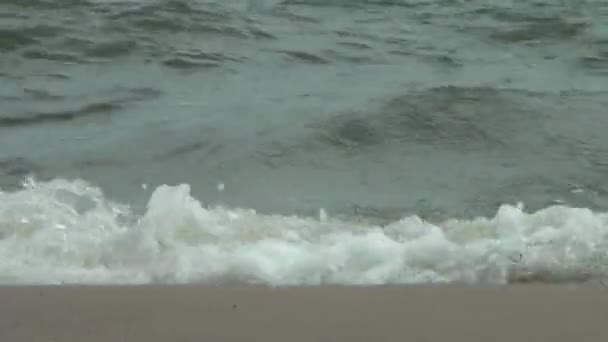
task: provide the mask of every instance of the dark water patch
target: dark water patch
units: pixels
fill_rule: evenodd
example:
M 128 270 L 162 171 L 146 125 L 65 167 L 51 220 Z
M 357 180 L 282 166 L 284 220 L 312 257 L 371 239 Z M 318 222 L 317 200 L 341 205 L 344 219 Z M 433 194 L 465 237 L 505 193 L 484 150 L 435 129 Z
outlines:
M 275 142 L 270 143 L 266 148 L 259 150 L 256 156 L 257 160 L 264 165 L 270 169 L 277 169 L 286 162 L 289 162 L 289 156 L 293 156 L 297 152 L 296 147 L 282 142 Z
M 40 41 L 33 36 L 28 34 L 28 32 L 25 32 L 18 29 L 0 29 L 0 51 L 6 52 L 15 50 L 24 47 L 37 44 Z
M 291 61 L 309 64 L 329 64 L 328 60 L 320 56 L 311 53 L 300 51 L 279 51 L 283 54 Z
M 136 33 L 142 37 L 156 37 L 160 39 L 165 34 L 175 35 L 180 34 L 217 36 L 244 39 L 254 38 L 259 39 L 273 39 L 272 35 L 258 28 L 248 27 L 244 14 L 229 10 L 225 7 L 205 3 L 205 6 L 188 1 L 173 1 L 171 6 L 164 6 L 164 3 L 129 8 L 104 16 L 108 19 L 104 28 L 118 34 L 122 32 Z
M 162 6 L 163 10 L 168 11 L 175 13 L 182 14 L 189 14 L 194 12 L 198 9 L 193 6 L 194 2 L 190 1 L 172 0 L 167 1 L 163 1 Z
M 388 37 L 384 39 L 383 39 L 385 43 L 392 45 L 401 46 L 409 46 L 407 45 L 412 43 L 411 42 L 409 39 L 401 37 Z
M 280 4 L 284 6 L 296 6 L 319 7 L 327 7 L 342 8 L 352 10 L 360 10 L 371 13 L 382 13 L 387 8 L 394 8 L 398 7 L 402 8 L 411 9 L 426 7 L 438 4 L 444 6 L 459 4 L 459 2 L 450 0 L 436 1 L 436 2 L 409 0 L 283 0 Z
M 201 9 L 200 6 L 196 6 L 186 5 L 186 2 L 174 2 L 182 4 L 175 7 L 167 7 L 156 5 L 143 6 L 135 9 L 129 9 L 106 17 L 111 20 L 107 23 L 108 29 L 119 28 L 124 31 L 133 32 L 137 31 L 144 34 L 149 34 L 150 32 L 178 34 L 187 32 L 191 34 L 206 34 L 217 35 L 241 38 L 249 38 L 248 33 L 243 30 L 241 16 L 237 13 L 232 13 L 216 8 L 212 10 Z
M 224 25 L 200 25 L 195 28 L 191 28 L 191 31 L 195 29 L 202 33 L 209 34 L 213 34 L 221 36 L 227 36 L 235 38 L 247 39 L 250 38 L 246 31 L 235 27 Z
M 68 53 L 52 52 L 37 48 L 38 49 L 33 49 L 27 50 L 22 52 L 21 56 L 26 59 L 43 60 L 72 63 L 77 63 L 84 62 L 79 57 Z
M 10 102 L 17 101 L 21 101 L 22 99 L 22 98 L 18 96 L 14 96 L 0 95 L 0 101 Z
M 590 166 L 592 170 L 598 173 L 604 173 L 604 174 L 608 173 L 608 148 L 601 146 L 589 146 L 584 150 L 585 158 Z
M 242 62 L 245 60 L 238 58 L 229 56 L 225 54 L 221 53 L 213 53 L 205 52 L 198 50 L 193 50 L 191 51 L 180 51 L 175 53 L 176 56 L 186 58 L 193 60 L 207 61 L 211 62 L 215 62 L 222 63 L 220 62 L 231 61 Z
M 3 4 L 9 4 L 13 5 L 22 9 L 30 9 L 34 10 L 45 9 L 55 9 L 59 10 L 66 9 L 74 9 L 86 7 L 91 8 L 94 2 L 87 0 L 41 0 L 22 1 L 16 0 L 3 0 Z
M 24 88 L 23 91 L 30 99 L 34 100 L 55 101 L 60 100 L 65 98 L 66 97 L 60 95 L 54 94 L 50 91 L 48 90 L 36 89 L 28 88 Z
M 98 43 L 84 51 L 84 55 L 88 57 L 105 58 L 114 58 L 128 55 L 132 52 L 137 48 L 137 41 L 123 39 L 121 40 L 112 41 L 108 42 Z
M 44 41 L 60 35 L 64 32 L 64 29 L 58 27 L 45 25 L 41 24 L 36 26 L 30 27 L 0 28 L 0 51 L 11 51 L 28 46 L 41 44 Z
M 59 73 L 50 73 L 45 75 L 46 77 L 57 80 L 69 80 L 71 76 L 63 74 Z
M 608 53 L 599 53 L 597 54 L 587 55 L 580 58 L 579 62 L 582 67 L 588 71 L 594 74 L 599 73 L 604 74 L 608 74 Z
M 386 144 L 433 146 L 439 146 L 443 149 L 454 149 L 461 152 L 471 150 L 494 151 L 498 150 L 529 149 L 543 139 L 545 132 L 539 129 L 539 124 L 545 118 L 546 108 L 535 108 L 535 98 L 543 95 L 521 91 L 486 88 L 447 86 L 412 92 L 391 100 L 373 112 L 365 113 L 347 113 L 339 115 L 317 128 L 321 132 L 317 138 L 326 144 L 351 151 Z M 514 135 L 520 139 L 514 144 L 511 140 Z
M 348 114 L 346 117 L 339 117 L 326 125 L 326 128 L 320 132 L 319 139 L 327 144 L 347 150 L 356 149 L 378 145 L 384 142 L 386 137 L 378 125 L 374 122 L 365 118 L 348 118 Z
M 253 38 L 258 39 L 262 39 L 275 40 L 279 38 L 261 29 L 253 27 L 248 27 L 247 30 L 248 32 Z
M 194 160 L 205 165 L 209 163 L 214 163 L 215 157 L 219 155 L 223 152 L 225 147 L 220 138 L 216 139 L 212 138 L 213 134 L 212 130 L 205 128 L 203 128 L 200 135 L 204 136 L 207 138 L 187 141 L 174 142 L 180 138 L 176 137 L 166 141 L 165 148 L 160 148 L 158 152 L 152 152 L 147 158 L 148 161 L 157 162 L 171 161 L 177 159 L 181 161 L 188 160 Z
M 93 36 L 86 36 L 69 34 L 69 35 L 64 36 L 60 44 L 60 46 L 67 49 L 76 50 L 85 50 L 94 47 Z
M 530 20 L 530 16 L 514 8 L 502 8 L 498 6 L 483 6 L 479 7 L 474 7 L 465 12 L 470 15 L 477 17 L 483 16 L 484 17 L 488 17 L 495 20 L 499 22 L 512 23 L 524 23 Z
M 44 38 L 46 39 L 56 37 L 66 32 L 66 30 L 64 27 L 47 25 L 45 24 L 40 24 L 32 27 L 22 28 L 19 30 L 24 34 L 35 37 L 40 38 Z
M 198 151 L 202 149 L 206 146 L 206 144 L 202 142 L 195 142 L 193 143 L 187 144 L 171 150 L 165 154 L 169 157 L 178 157 L 183 155 L 192 153 Z
M 368 44 L 360 42 L 354 42 L 342 41 L 337 43 L 338 45 L 342 45 L 342 46 L 359 50 L 369 50 L 373 48 Z
M 164 93 L 160 90 L 155 88 L 146 87 L 138 88 L 130 88 L 119 86 L 117 86 L 110 89 L 107 93 L 113 97 L 119 94 L 119 96 L 107 102 L 119 105 L 124 105 L 135 102 L 156 99 L 160 97 Z
M 430 89 L 421 93 L 411 94 L 395 99 L 382 109 L 380 113 L 387 135 L 400 140 L 413 140 L 422 143 L 435 143 L 474 148 L 486 148 L 499 146 L 505 143 L 491 134 L 492 127 L 483 127 L 483 121 L 506 121 L 491 116 L 496 115 L 495 108 L 500 106 L 506 110 L 515 108 L 504 108 L 508 103 L 494 90 L 479 88 L 466 88 L 449 86 Z
M 532 271 L 524 268 L 522 269 L 516 269 L 508 275 L 508 283 L 513 284 L 570 284 L 601 283 L 605 285 L 603 281 L 608 275 L 608 272 L 600 273 L 590 273 L 577 270 L 572 270 L 568 272 L 557 272 L 553 269 L 548 268 L 542 271 L 536 270 Z M 525 253 L 522 253 L 522 259 L 525 258 Z
M 0 190 L 5 190 L 12 191 L 20 189 L 23 185 L 23 181 L 26 177 L 33 176 L 39 177 L 44 170 L 43 166 L 37 163 L 31 161 L 26 158 L 17 156 L 0 156 Z
M 186 20 L 190 18 L 194 18 L 199 19 L 208 23 L 213 22 L 224 22 L 230 19 L 234 15 L 230 11 L 223 7 L 216 4 L 191 1 L 170 0 L 168 1 L 133 3 L 126 3 L 121 6 L 117 4 L 112 4 L 108 13 L 107 18 L 113 20 L 124 20 L 139 19 L 153 17 L 170 17 L 177 18 L 181 17 Z M 108 8 L 104 6 L 99 8 L 104 10 Z
M 132 26 L 138 27 L 139 29 L 150 32 L 167 32 L 178 33 L 190 29 L 190 26 L 187 21 L 185 22 L 180 21 L 175 18 L 149 17 L 135 20 L 132 22 Z
M 89 168 L 106 167 L 111 167 L 124 166 L 128 165 L 128 163 L 123 161 L 108 159 L 92 159 L 90 160 L 85 160 L 74 162 L 73 165 L 77 167 Z
M 279 5 L 286 6 L 297 6 L 320 7 L 332 7 L 349 8 L 353 9 L 358 8 L 363 8 L 367 1 L 363 0 L 284 0 Z
M 26 19 L 28 18 L 27 14 L 23 13 L 17 13 L 19 12 L 17 8 L 16 7 L 8 6 L 3 6 L 5 7 L 0 7 L 0 19 L 8 19 L 13 20 L 22 19 Z M 5 11 L 6 12 L 1 12 L 1 11 Z
M 32 113 L 16 116 L 12 116 L 0 115 L 0 127 L 5 127 L 28 126 L 40 124 L 51 123 L 68 122 L 87 117 L 102 115 L 109 115 L 114 113 L 123 107 L 121 105 L 112 103 L 102 102 L 85 105 L 77 109 L 45 113 Z
M 202 61 L 186 57 L 172 57 L 174 58 L 169 58 L 162 61 L 162 65 L 171 68 L 181 70 L 202 69 L 206 69 L 217 68 L 221 66 L 220 64 L 216 62 L 206 61 Z
M 577 2 L 573 1 L 569 3 L 567 2 L 549 1 L 544 3 L 536 2 L 525 2 L 517 5 L 505 6 L 487 6 L 483 4 L 464 9 L 469 13 L 472 13 L 478 16 L 482 15 L 501 23 L 510 24 L 518 24 L 536 22 L 541 22 L 547 20 L 553 20 L 561 18 L 564 20 L 572 20 L 570 18 L 574 18 L 579 17 L 594 8 L 594 4 L 588 2 L 580 7 L 574 6 Z M 582 4 L 586 2 L 578 2 Z
M 209 145 L 205 142 L 196 141 L 198 142 L 193 142 L 178 146 L 167 151 L 152 158 L 155 160 L 168 160 L 176 158 L 180 158 L 186 155 L 198 152 L 207 148 Z
M 376 41 L 380 39 L 379 37 L 369 33 L 351 31 L 343 30 L 334 30 L 336 31 L 332 31 L 340 38 L 346 38 L 360 40 L 366 40 L 371 42 Z
M 554 17 L 556 18 L 538 18 L 530 22 L 518 25 L 518 27 L 501 29 L 496 32 L 490 33 L 489 37 L 497 41 L 504 43 L 514 43 L 539 40 L 557 40 L 561 41 L 571 39 L 583 34 L 587 27 L 586 22 L 573 21 L 562 18 Z
M 444 54 L 424 54 L 422 55 L 417 55 L 417 58 L 424 62 L 430 63 L 438 66 L 452 68 L 458 68 L 463 66 L 463 63 L 456 59 L 455 57 Z
M 110 97 L 107 103 L 113 104 L 121 106 L 136 102 L 155 99 L 159 98 L 163 93 L 161 90 L 154 88 L 146 87 L 136 88 L 132 88 L 120 86 L 116 86 L 104 91 L 97 94 Z
M 34 163 L 29 161 L 22 157 L 6 157 L 4 158 L 0 157 L 0 173 L 4 176 L 9 176 L 24 177 L 34 173 L 40 169 L 40 167 Z
M 285 19 L 289 20 L 290 22 L 305 23 L 317 24 L 323 22 L 320 19 L 306 15 L 296 14 L 284 7 L 278 7 L 272 12 L 274 16 Z
M 608 103 L 608 93 L 604 91 L 589 92 L 577 91 L 560 92 L 556 105 L 561 115 L 555 115 L 551 120 L 544 123 L 547 132 L 546 145 L 551 148 L 546 150 L 544 154 L 556 159 L 570 162 L 586 170 L 586 175 L 595 174 L 603 177 L 608 171 L 608 147 L 605 140 L 605 128 L 608 124 L 608 118 L 605 114 Z
M 37 163 L 31 161 L 26 158 L 17 156 L 5 157 L 0 156 L 0 190 L 6 190 L 13 191 L 22 188 L 24 179 L 27 177 L 34 176 L 39 177 L 44 170 L 43 166 Z
M 161 90 L 153 88 L 146 87 L 140 88 L 126 88 L 118 87 L 113 90 L 127 93 L 132 95 L 124 100 L 135 101 L 154 99 L 160 97 L 163 93 Z
M 555 158 L 567 159 L 578 162 L 581 167 L 585 167 L 587 170 L 599 175 L 603 175 L 608 173 L 608 147 L 604 144 L 601 136 L 596 132 L 590 132 L 586 135 L 582 134 L 576 135 L 567 131 L 552 133 L 549 141 L 553 144 L 553 148 L 559 153 Z M 600 121 L 597 125 L 603 124 Z
M 118 26 L 131 31 L 135 29 L 146 32 L 178 32 L 185 31 L 196 24 L 193 19 L 197 18 L 199 14 L 196 10 L 185 11 L 172 9 L 170 6 L 164 7 L 157 4 L 145 4 L 147 5 L 122 10 L 106 16 L 109 20 L 108 27 L 114 27 Z M 202 21 L 206 18 L 198 18 Z M 208 19 L 204 22 L 210 22 Z
M 323 54 L 331 58 L 331 60 L 344 62 L 348 63 L 359 64 L 376 64 L 379 62 L 371 56 L 363 55 L 352 52 L 353 53 L 345 53 L 330 49 L 328 49 L 323 51 Z

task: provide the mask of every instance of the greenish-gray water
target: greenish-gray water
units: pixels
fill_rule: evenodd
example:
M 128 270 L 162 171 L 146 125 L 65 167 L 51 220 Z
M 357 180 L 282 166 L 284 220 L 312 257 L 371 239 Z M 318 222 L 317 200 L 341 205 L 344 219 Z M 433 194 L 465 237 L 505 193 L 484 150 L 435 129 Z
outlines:
M 604 1 L 360 0 L 138 1 L 30 0 L 0 2 L 0 190 L 0 278 L 4 282 L 242 281 L 277 284 L 324 283 L 395 283 L 429 281 L 503 282 L 518 279 L 585 279 L 604 274 L 608 229 L 604 212 L 608 207 L 608 3 Z

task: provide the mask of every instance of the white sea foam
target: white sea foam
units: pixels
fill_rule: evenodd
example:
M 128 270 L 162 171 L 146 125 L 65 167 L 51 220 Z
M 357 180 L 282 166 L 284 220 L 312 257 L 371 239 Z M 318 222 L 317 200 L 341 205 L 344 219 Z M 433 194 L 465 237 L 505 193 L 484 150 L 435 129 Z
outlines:
M 125 206 L 107 201 L 99 189 L 84 182 L 58 179 L 50 182 L 29 181 L 24 189 L 12 192 L 0 192 L 0 283 L 228 283 L 259 283 L 271 285 L 364 284 L 387 284 L 429 282 L 503 283 L 519 279 L 534 279 L 546 281 L 579 280 L 605 274 L 608 270 L 608 215 L 584 209 L 555 206 L 533 213 L 526 213 L 520 206 L 502 205 L 494 217 L 463 220 L 454 219 L 434 225 L 413 215 L 383 227 L 336 220 L 322 210 L 318 218 L 308 218 L 262 215 L 252 210 L 216 208 L 206 208 L 190 195 L 189 185 L 160 186 L 152 193 L 144 216 L 136 216 Z

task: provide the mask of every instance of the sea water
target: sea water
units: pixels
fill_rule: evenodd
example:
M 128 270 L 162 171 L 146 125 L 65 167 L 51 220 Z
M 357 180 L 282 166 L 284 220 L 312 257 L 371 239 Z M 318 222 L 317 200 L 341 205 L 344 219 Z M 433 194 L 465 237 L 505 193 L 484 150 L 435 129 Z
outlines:
M 208 0 L 34 0 L 1 2 L 0 15 L 0 283 L 238 283 L 275 285 L 364 284 L 394 284 L 440 282 L 488 283 L 585 281 L 603 277 L 608 271 L 608 9 L 605 1 L 311 0 L 212 1 Z

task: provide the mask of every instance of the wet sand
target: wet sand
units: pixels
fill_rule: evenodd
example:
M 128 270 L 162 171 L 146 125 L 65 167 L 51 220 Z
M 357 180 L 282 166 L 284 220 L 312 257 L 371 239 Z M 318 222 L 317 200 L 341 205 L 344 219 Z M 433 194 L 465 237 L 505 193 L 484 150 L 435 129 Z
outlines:
M 490 341 L 608 342 L 608 288 L 600 285 L 569 286 L 526 285 L 503 287 L 309 287 L 285 288 L 192 286 L 32 287 L 0 287 L 0 341 L 21 342 L 108 342 L 118 341 L 141 342 L 263 341 L 268 342 L 375 341 L 450 341 L 459 342 Z

